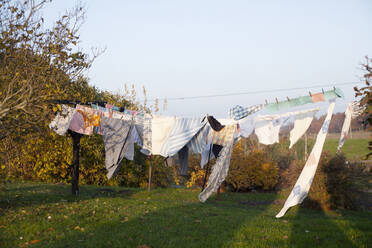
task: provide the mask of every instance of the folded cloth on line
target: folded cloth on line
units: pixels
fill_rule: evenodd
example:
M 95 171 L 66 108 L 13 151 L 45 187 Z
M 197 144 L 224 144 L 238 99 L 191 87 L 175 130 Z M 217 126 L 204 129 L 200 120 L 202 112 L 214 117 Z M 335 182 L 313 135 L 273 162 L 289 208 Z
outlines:
M 133 126 L 133 122 L 124 120 L 102 117 L 101 123 L 102 131 L 102 137 L 104 142 L 105 152 L 105 159 L 106 169 L 108 170 L 107 177 L 110 178 L 118 171 L 120 163 L 124 157 L 129 159 L 133 159 L 133 152 L 134 150 L 133 145 L 133 141 L 130 136 L 131 136 Z
M 261 110 L 264 106 L 264 104 L 260 104 L 256 105 L 248 107 L 243 107 L 239 105 L 237 105 L 229 110 L 229 116 L 235 120 L 239 120 L 244 118 Z
M 207 144 L 215 144 L 223 146 L 230 142 L 231 139 L 233 139 L 237 129 L 236 130 L 237 125 L 235 124 L 231 125 L 227 125 L 222 129 L 220 131 L 216 131 L 212 129 L 210 129 L 207 137 Z
M 201 129 L 206 123 L 206 121 L 199 118 L 191 118 L 177 117 L 171 130 L 168 136 L 162 145 L 161 149 L 160 154 L 165 157 L 169 157 L 174 155 L 186 145 Z
M 93 128 L 99 126 L 100 126 L 101 112 L 98 110 L 92 109 L 92 108 L 80 105 L 77 105 L 75 114 L 74 114 L 70 123 L 69 129 L 75 132 L 86 135 L 90 135 L 93 134 Z
M 161 155 L 161 151 L 162 147 L 170 133 L 175 123 L 176 119 L 175 117 L 161 116 L 153 116 L 153 118 L 151 124 L 151 137 L 152 135 L 151 142 L 152 142 L 151 146 L 151 154 L 156 155 Z
M 315 115 L 319 110 L 319 108 L 314 108 L 316 109 L 312 109 L 307 112 L 300 113 L 296 115 L 295 116 L 295 120 L 293 129 L 290 132 L 290 144 L 289 148 L 290 148 L 303 136 L 310 126 L 311 123 Z
M 328 101 L 339 98 L 344 98 L 344 95 L 341 89 L 337 88 L 333 89 L 335 90 L 326 91 L 321 93 L 312 94 L 311 96 L 303 96 L 291 99 L 289 100 L 291 101 L 283 101 L 276 103 L 270 103 L 266 105 L 265 106 L 265 110 L 269 113 L 277 112 L 278 111 L 292 107 L 304 105 L 309 103 L 313 103 L 321 101 Z
M 55 132 L 60 135 L 65 135 L 70 125 L 72 118 L 76 111 L 77 110 L 66 105 L 62 105 L 61 108 L 61 112 L 56 115 L 49 125 L 49 129 L 50 128 Z
M 312 109 L 289 112 L 283 114 L 271 115 L 262 115 L 258 116 L 254 119 L 255 133 L 258 138 L 260 143 L 267 145 L 277 143 L 279 142 L 279 132 L 281 127 L 287 120 L 293 116 L 302 115 L 309 113 L 312 113 L 319 110 L 319 108 L 314 108 Z

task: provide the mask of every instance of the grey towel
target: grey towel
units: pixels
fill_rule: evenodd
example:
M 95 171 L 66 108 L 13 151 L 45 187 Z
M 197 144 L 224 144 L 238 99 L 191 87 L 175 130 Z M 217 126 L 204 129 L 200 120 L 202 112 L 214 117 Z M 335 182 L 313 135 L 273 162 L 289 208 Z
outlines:
M 106 169 L 108 170 L 107 177 L 110 178 L 118 171 L 120 163 L 124 157 L 127 151 L 129 146 L 133 146 L 133 142 L 130 142 L 131 138 L 130 136 L 133 125 L 132 121 L 103 117 L 101 119 L 101 127 L 105 150 L 105 159 Z

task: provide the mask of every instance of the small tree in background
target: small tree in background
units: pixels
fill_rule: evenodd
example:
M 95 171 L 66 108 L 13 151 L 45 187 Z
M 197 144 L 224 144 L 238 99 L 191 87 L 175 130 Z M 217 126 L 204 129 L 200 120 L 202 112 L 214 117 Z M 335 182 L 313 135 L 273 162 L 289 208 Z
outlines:
M 365 108 L 364 115 L 363 113 L 364 126 L 368 128 L 368 130 L 372 130 L 372 95 L 371 90 L 372 88 L 371 84 L 372 76 L 372 69 L 371 65 L 372 63 L 372 59 L 367 56 L 365 57 L 366 61 L 363 65 L 362 63 L 362 68 L 364 72 L 363 78 L 365 82 L 366 86 L 360 88 L 356 87 L 354 87 L 356 97 L 361 97 L 360 104 L 360 106 L 364 106 Z M 369 144 L 369 150 L 371 150 L 371 152 L 366 156 L 368 157 L 372 155 L 372 141 L 370 141 Z

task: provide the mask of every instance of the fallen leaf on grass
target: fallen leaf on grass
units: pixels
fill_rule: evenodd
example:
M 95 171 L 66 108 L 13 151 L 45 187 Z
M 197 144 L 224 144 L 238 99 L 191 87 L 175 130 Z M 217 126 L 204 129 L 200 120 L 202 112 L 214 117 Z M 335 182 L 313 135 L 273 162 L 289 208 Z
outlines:
M 289 237 L 287 235 L 282 235 L 284 236 L 281 238 L 286 239 Z
M 288 221 L 286 220 L 282 220 L 283 223 L 288 223 Z
M 23 244 L 18 245 L 21 247 L 25 247 L 30 245 L 31 244 L 35 244 L 41 241 L 39 240 L 33 240 L 29 242 L 26 242 Z
M 124 217 L 122 221 L 120 222 L 124 223 L 128 221 L 129 220 L 128 217 Z

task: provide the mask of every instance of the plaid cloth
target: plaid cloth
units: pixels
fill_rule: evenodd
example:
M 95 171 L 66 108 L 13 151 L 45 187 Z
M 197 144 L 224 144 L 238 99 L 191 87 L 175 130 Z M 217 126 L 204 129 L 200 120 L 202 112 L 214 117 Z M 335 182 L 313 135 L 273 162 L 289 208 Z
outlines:
M 248 107 L 243 107 L 239 105 L 237 105 L 231 109 L 229 111 L 229 116 L 235 120 L 239 120 L 244 118 L 262 109 L 265 106 L 262 104 L 258 104 L 260 105 L 256 105 Z

